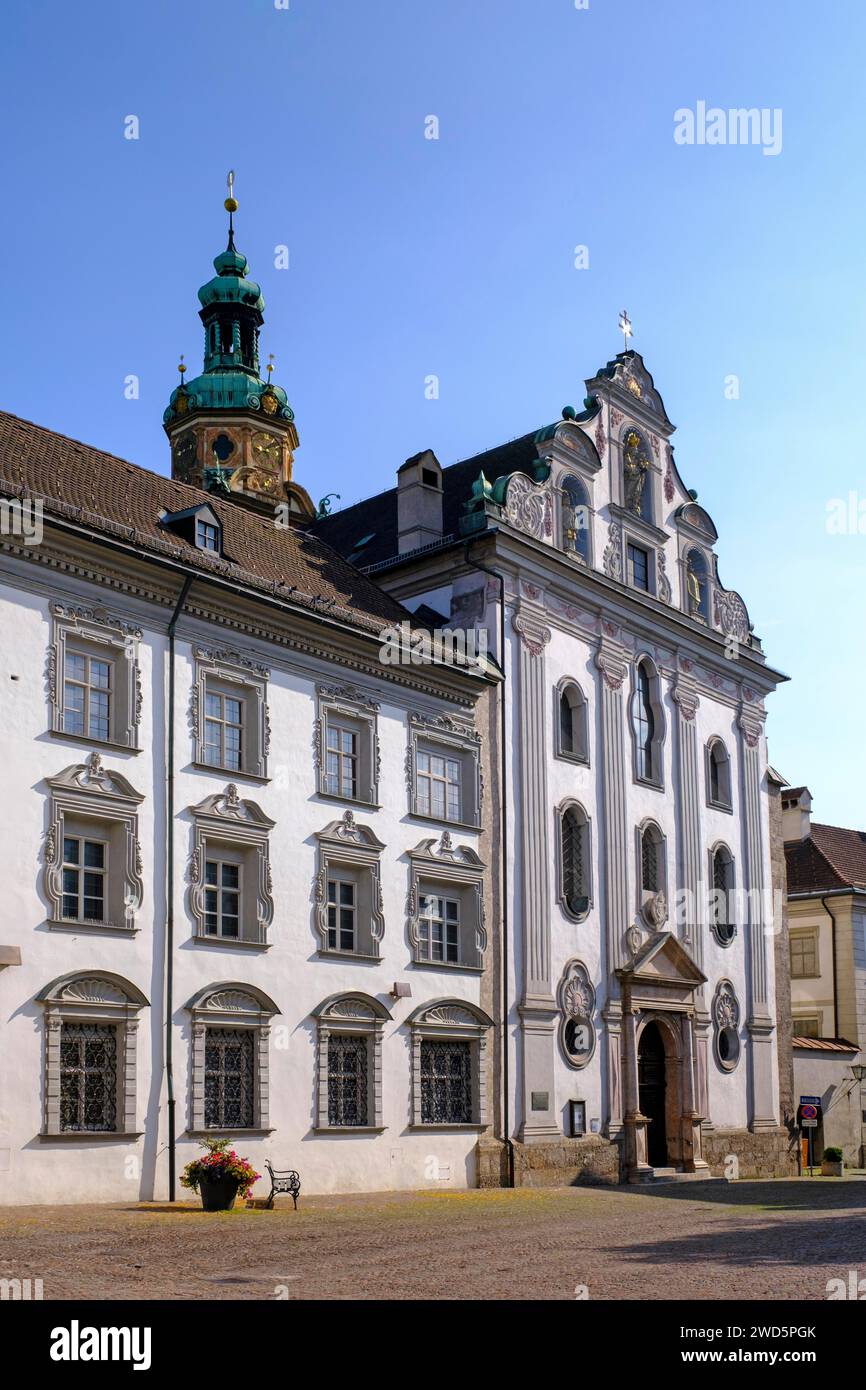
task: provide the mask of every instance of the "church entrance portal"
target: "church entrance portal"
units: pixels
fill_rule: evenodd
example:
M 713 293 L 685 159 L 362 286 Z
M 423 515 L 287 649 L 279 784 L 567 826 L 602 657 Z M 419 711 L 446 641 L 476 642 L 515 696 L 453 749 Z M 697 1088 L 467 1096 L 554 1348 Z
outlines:
M 668 1154 L 666 1128 L 666 1063 L 664 1043 L 657 1024 L 650 1021 L 640 1037 L 638 1064 L 639 1098 L 639 1109 L 649 1122 L 647 1136 L 647 1155 L 649 1164 L 654 1167 L 665 1167 L 668 1163 Z

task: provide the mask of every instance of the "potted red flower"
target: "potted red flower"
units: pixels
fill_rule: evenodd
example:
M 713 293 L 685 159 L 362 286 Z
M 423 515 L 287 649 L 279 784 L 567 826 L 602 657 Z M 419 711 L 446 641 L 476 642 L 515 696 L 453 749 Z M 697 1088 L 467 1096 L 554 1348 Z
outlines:
M 203 1156 L 188 1163 L 180 1179 L 182 1186 L 199 1192 L 204 1211 L 231 1210 L 237 1196 L 248 1197 L 254 1183 L 261 1175 L 255 1171 L 247 1159 L 239 1157 L 234 1150 L 228 1150 L 229 1139 L 205 1139 L 204 1144 L 205 1152 Z

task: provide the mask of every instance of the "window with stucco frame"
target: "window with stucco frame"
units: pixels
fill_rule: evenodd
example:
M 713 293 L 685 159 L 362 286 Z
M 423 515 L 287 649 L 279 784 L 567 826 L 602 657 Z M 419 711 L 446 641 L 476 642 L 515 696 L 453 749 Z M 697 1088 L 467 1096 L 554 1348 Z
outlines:
M 465 845 L 455 845 L 447 830 L 438 841 L 434 838 L 422 840 L 408 855 L 410 866 L 410 882 L 407 909 L 407 929 L 415 967 L 438 970 L 481 971 L 487 944 L 483 882 L 484 864 L 474 849 Z M 424 917 L 426 897 L 441 897 L 459 903 L 459 956 L 456 962 L 430 958 L 425 953 Z
M 329 799 L 374 807 L 379 803 L 380 751 L 378 729 L 379 703 L 366 691 L 350 685 L 322 683 L 316 686 L 317 708 L 314 743 L 318 794 Z M 340 779 L 334 784 L 329 757 L 329 732 L 338 729 L 352 733 L 356 741 L 355 787 L 352 795 L 341 789 Z
M 138 1121 L 137 1062 L 138 1014 L 150 1004 L 142 991 L 122 976 L 100 969 L 87 969 L 67 973 L 53 980 L 36 998 L 44 1012 L 44 1070 L 42 1139 L 80 1140 L 89 1143 L 93 1140 L 139 1137 L 141 1131 Z M 115 1061 L 116 1071 L 115 1126 L 110 1129 L 61 1128 L 61 1081 L 63 1028 L 69 1025 L 106 1026 L 115 1029 L 116 1045 Z
M 141 628 L 101 608 L 55 601 L 50 604 L 51 634 L 48 651 L 47 675 L 52 733 L 81 743 L 120 747 L 130 751 L 138 752 L 142 704 L 140 658 Z M 72 654 L 94 657 L 109 663 L 111 670 L 109 736 L 103 739 L 84 732 L 71 732 L 64 727 L 65 691 L 67 656 Z
M 45 779 L 49 790 L 48 823 L 45 840 L 43 885 L 48 904 L 48 924 L 51 928 L 93 933 L 119 932 L 132 933 L 137 929 L 137 917 L 143 902 L 143 868 L 139 835 L 139 808 L 144 799 L 121 774 L 104 768 L 100 753 L 92 753 L 84 764 L 70 765 L 54 778 Z M 101 840 L 107 845 L 106 920 L 101 922 L 76 918 L 65 918 L 63 914 L 63 878 L 64 842 L 65 838 L 87 838 Z
M 369 1133 L 379 1132 L 383 1129 L 382 1042 L 384 1024 L 392 1017 L 389 1010 L 378 1000 L 367 994 L 353 991 L 329 996 L 313 1013 L 317 1029 L 316 1106 L 316 1130 L 323 1132 Z M 366 1122 L 360 1125 L 332 1122 L 333 1099 L 331 1094 L 330 1044 L 332 1038 L 361 1039 L 366 1047 Z
M 488 1125 L 487 1100 L 487 1037 L 493 1023 L 486 1013 L 476 1005 L 463 1000 L 445 998 L 432 1001 L 419 1007 L 407 1019 L 411 1042 L 411 1127 L 428 1130 L 441 1129 L 483 1129 Z M 463 1122 L 432 1123 L 423 1119 L 424 1101 L 422 1070 L 422 1045 L 426 1042 L 455 1042 L 468 1044 L 471 1067 L 471 1120 Z
M 266 781 L 270 738 L 268 695 L 269 667 L 235 650 L 195 646 L 193 650 L 194 667 L 189 716 L 193 742 L 193 764 L 206 771 Z M 221 763 L 206 760 L 207 693 L 227 696 L 240 702 L 242 711 L 240 767 L 232 767 L 225 757 Z
M 278 1005 L 260 988 L 246 983 L 231 981 L 208 985 L 191 998 L 186 1006 L 191 1018 L 190 1091 L 188 1134 L 195 1137 L 210 1134 L 266 1134 L 272 1132 L 269 1113 L 270 1078 L 269 1053 L 271 1019 L 280 1012 Z M 205 1126 L 205 1085 L 207 1033 L 209 1029 L 234 1031 L 249 1030 L 253 1036 L 253 1126 L 242 1128 Z
M 408 746 L 406 766 L 410 813 L 416 818 L 443 824 L 461 825 L 473 828 L 480 826 L 483 791 L 481 764 L 481 737 L 471 725 L 462 723 L 448 715 L 432 715 L 410 710 L 408 724 Z M 460 815 L 455 817 L 444 815 L 422 809 L 419 792 L 418 758 L 419 752 L 455 761 L 459 763 Z
M 274 913 L 269 835 L 275 824 L 254 801 L 241 799 L 236 784 L 229 784 L 224 792 L 210 795 L 190 810 L 193 827 L 193 840 L 187 871 L 189 886 L 189 904 L 194 926 L 194 941 L 217 945 L 266 947 Z M 206 916 L 208 884 L 206 867 L 209 860 L 237 863 L 241 869 L 239 934 L 236 938 L 207 932 Z
M 314 923 L 320 954 L 365 958 L 372 960 L 379 959 L 384 928 L 383 901 L 381 885 L 380 856 L 385 847 L 370 828 L 357 823 L 353 812 L 347 809 L 340 820 L 331 822 L 315 835 L 318 844 L 315 889 Z M 354 902 L 354 949 L 350 951 L 340 949 L 338 928 L 337 945 L 329 945 L 329 880 L 352 883 L 355 887 Z

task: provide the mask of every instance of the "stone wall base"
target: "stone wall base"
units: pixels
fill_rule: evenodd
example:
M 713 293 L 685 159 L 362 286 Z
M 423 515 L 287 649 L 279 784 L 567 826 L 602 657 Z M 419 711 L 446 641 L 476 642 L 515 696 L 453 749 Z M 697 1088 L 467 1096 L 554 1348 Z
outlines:
M 615 1184 L 619 1181 L 620 1157 L 618 1145 L 600 1136 L 593 1135 L 578 1139 L 567 1138 L 528 1144 L 513 1142 L 515 1187 L 540 1187 L 584 1184 Z M 504 1186 L 508 1180 L 508 1158 L 506 1146 L 496 1141 L 484 1140 L 476 1148 L 478 1187 Z
M 787 1129 L 780 1127 L 753 1132 L 741 1129 L 721 1129 L 705 1132 L 702 1136 L 703 1157 L 708 1164 L 712 1175 L 733 1178 L 763 1178 L 797 1176 L 798 1172 L 797 1140 L 791 1138 Z M 736 1165 L 731 1162 L 731 1157 L 736 1158 Z

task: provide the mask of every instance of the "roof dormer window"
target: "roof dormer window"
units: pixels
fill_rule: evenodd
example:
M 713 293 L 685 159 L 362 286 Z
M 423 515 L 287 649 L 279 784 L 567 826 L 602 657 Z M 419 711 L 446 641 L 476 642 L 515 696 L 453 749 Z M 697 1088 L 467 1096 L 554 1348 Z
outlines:
M 196 547 L 219 553 L 219 526 L 199 518 L 196 523 Z
M 160 517 L 160 525 L 177 536 L 190 543 L 196 548 L 217 555 L 222 554 L 222 527 L 216 513 L 206 502 L 202 504 L 175 512 L 163 511 Z

